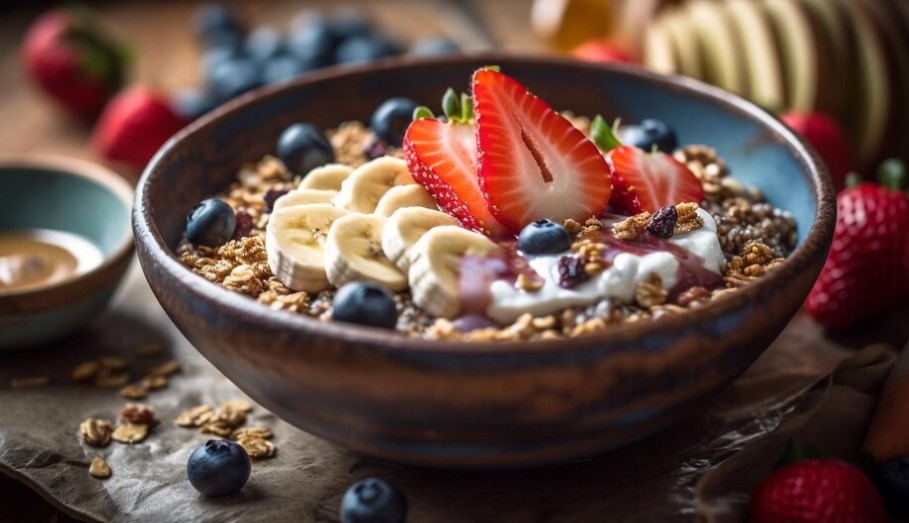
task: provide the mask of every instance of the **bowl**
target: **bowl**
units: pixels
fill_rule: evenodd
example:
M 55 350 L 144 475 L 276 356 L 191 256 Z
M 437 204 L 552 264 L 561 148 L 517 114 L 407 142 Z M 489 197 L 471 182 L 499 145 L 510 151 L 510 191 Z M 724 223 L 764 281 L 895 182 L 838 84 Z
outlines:
M 131 186 L 117 175 L 103 167 L 84 161 L 52 156 L 0 156 L 0 183 L 4 188 L 0 193 L 0 235 L 39 230 L 42 237 L 76 245 L 82 253 L 91 250 L 72 276 L 48 281 L 47 285 L 38 285 L 22 288 L 0 287 L 0 349 L 11 349 L 52 342 L 87 324 L 94 315 L 104 308 L 123 276 L 132 258 L 133 244 L 129 220 L 133 194 Z M 6 262 L 0 252 L 0 267 Z
M 834 194 L 828 175 L 811 151 L 784 125 L 756 106 L 726 92 L 686 78 L 661 76 L 633 67 L 593 65 L 559 59 L 488 55 L 393 62 L 316 73 L 286 86 L 251 93 L 196 122 L 169 141 L 150 163 L 138 187 L 133 219 L 139 259 L 149 283 L 164 309 L 197 349 L 248 395 L 288 422 L 360 454 L 389 461 L 431 466 L 473 468 L 526 466 L 576 459 L 627 444 L 663 429 L 707 401 L 744 371 L 783 329 L 801 305 L 821 269 L 832 235 L 835 215 Z M 381 100 L 402 95 L 435 107 L 446 88 L 465 89 L 473 69 L 496 63 L 557 108 L 633 121 L 647 117 L 663 118 L 677 128 L 682 143 L 705 143 L 718 148 L 738 178 L 763 190 L 773 204 L 791 211 L 800 229 L 798 247 L 779 269 L 744 289 L 689 312 L 573 339 L 524 343 L 466 343 L 409 339 L 384 330 L 323 322 L 289 312 L 275 311 L 192 274 L 174 255 L 188 212 L 198 201 L 225 188 L 240 165 L 273 152 L 280 132 L 291 123 L 304 120 L 326 128 L 350 119 L 366 120 Z

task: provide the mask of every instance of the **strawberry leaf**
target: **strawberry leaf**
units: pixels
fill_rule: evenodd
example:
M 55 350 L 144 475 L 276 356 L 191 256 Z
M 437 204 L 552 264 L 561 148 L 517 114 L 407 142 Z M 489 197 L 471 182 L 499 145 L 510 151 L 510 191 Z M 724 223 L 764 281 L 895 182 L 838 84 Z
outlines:
M 800 461 L 810 459 L 817 459 L 822 457 L 818 448 L 811 444 L 798 442 L 794 437 L 789 439 L 786 450 L 774 466 L 774 469 L 778 469 L 790 464 Z
M 604 153 L 608 152 L 622 145 L 621 141 L 617 137 L 610 126 L 606 124 L 601 115 L 597 115 L 591 123 L 590 136 L 595 145 Z
M 461 106 L 459 96 L 450 86 L 444 94 L 442 98 L 442 106 L 443 112 L 449 121 L 460 121 L 462 114 Z
M 894 158 L 890 158 L 881 163 L 878 169 L 877 177 L 880 185 L 893 190 L 901 191 L 906 189 L 909 179 L 905 165 L 901 160 Z

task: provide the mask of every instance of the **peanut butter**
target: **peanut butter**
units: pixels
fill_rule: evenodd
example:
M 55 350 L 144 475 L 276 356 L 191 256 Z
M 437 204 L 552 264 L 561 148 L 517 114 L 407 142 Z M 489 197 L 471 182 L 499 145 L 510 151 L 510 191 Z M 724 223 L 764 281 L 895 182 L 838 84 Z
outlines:
M 91 269 L 100 264 L 103 257 L 101 251 L 89 241 L 78 235 L 60 231 L 36 229 L 32 230 L 0 232 L 0 293 L 30 290 L 59 283 Z

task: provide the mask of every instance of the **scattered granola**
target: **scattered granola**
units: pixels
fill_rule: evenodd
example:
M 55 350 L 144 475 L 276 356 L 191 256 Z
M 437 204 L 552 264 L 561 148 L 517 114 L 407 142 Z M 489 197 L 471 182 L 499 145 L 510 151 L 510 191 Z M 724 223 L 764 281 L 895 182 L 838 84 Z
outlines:
M 104 447 L 110 444 L 113 427 L 109 421 L 95 418 L 88 418 L 80 424 L 79 429 L 84 441 L 91 446 L 100 447 Z
M 24 377 L 14 378 L 10 380 L 10 387 L 14 390 L 23 390 L 39 388 L 47 386 L 49 383 L 49 376 L 30 376 L 28 377 Z
M 235 441 L 242 437 L 247 438 L 252 438 L 271 439 L 273 435 L 272 431 L 265 427 L 241 427 L 234 431 L 231 436 Z
M 700 206 L 694 202 L 687 202 L 675 205 L 677 216 L 674 232 L 679 233 L 690 232 L 704 226 L 704 220 L 696 213 Z
M 179 361 L 171 360 L 163 364 L 154 367 L 148 370 L 147 375 L 149 377 L 168 377 L 181 371 L 182 369 L 182 365 Z
M 167 377 L 154 375 L 155 376 L 148 376 L 142 379 L 138 384 L 143 387 L 149 391 L 153 391 L 162 389 L 166 387 L 168 383 Z
M 148 426 L 143 424 L 136 424 L 126 423 L 116 427 L 111 436 L 112 439 L 120 443 L 129 444 L 139 443 L 145 440 L 148 434 Z
M 71 374 L 73 380 L 81 382 L 93 380 L 92 379 L 97 375 L 101 368 L 100 362 L 95 361 L 87 361 L 76 366 L 73 370 Z
M 252 411 L 254 407 L 253 403 L 247 400 L 229 400 L 222 403 L 221 408 L 227 411 L 234 411 L 239 412 L 248 413 Z
M 663 286 L 661 277 L 655 273 L 650 275 L 648 279 L 640 283 L 637 287 L 635 294 L 635 301 L 642 307 L 649 308 L 666 303 L 668 296 L 668 292 Z
M 146 404 L 128 403 L 121 409 L 120 415 L 120 419 L 135 425 L 143 425 L 150 426 L 155 423 L 154 407 Z
M 99 456 L 95 456 L 92 460 L 89 467 L 89 474 L 96 479 L 108 479 L 112 474 L 111 469 L 106 461 Z
M 175 421 L 175 424 L 180 427 L 199 427 L 206 421 L 209 419 L 214 411 L 213 407 L 206 405 L 200 405 L 186 410 L 179 414 Z
M 623 240 L 632 240 L 636 238 L 645 231 L 651 216 L 650 212 L 646 211 L 627 218 L 613 225 L 612 228 L 613 235 L 617 238 Z
M 128 373 L 112 374 L 99 373 L 94 380 L 94 384 L 97 386 L 107 388 L 119 388 L 125 386 L 130 380 L 130 376 Z
M 266 459 L 274 457 L 277 450 L 275 445 L 271 442 L 259 437 L 246 436 L 242 436 L 237 439 L 237 443 L 241 445 L 247 452 L 252 460 Z
M 127 399 L 131 399 L 135 400 L 142 399 L 146 398 L 148 394 L 148 389 L 144 386 L 140 384 L 133 384 L 123 387 L 120 391 L 120 395 Z
M 136 352 L 136 355 L 140 357 L 146 358 L 153 357 L 163 354 L 164 350 L 163 347 L 157 344 L 151 344 L 140 347 Z

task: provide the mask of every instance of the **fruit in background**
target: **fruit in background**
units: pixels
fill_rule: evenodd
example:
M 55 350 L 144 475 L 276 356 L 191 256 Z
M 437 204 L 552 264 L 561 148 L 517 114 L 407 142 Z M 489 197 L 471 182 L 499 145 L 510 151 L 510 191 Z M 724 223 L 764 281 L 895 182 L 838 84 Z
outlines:
M 813 146 L 827 166 L 837 191 L 842 190 L 845 185 L 846 175 L 855 169 L 853 150 L 853 145 L 847 138 L 843 130 L 831 117 L 819 112 L 811 112 L 789 111 L 780 115 L 781 120 Z
M 909 515 L 909 455 L 893 459 L 882 466 L 876 476 L 876 484 L 885 506 L 892 515 L 903 517 Z
M 594 62 L 609 63 L 621 63 L 636 64 L 640 61 L 625 48 L 609 39 L 596 39 L 589 40 L 573 48 L 569 53 L 573 57 L 582 60 Z
M 397 323 L 397 312 L 395 300 L 389 292 L 382 286 L 374 283 L 358 281 L 346 284 L 339 288 L 332 301 L 332 317 L 334 321 L 350 323 L 387 329 L 394 329 Z
M 403 144 L 404 134 L 412 119 L 414 112 L 418 106 L 416 102 L 408 98 L 396 97 L 385 101 L 375 110 L 370 119 L 370 128 L 376 136 L 389 145 L 399 147 Z
M 387 38 L 380 35 L 365 35 L 363 36 L 356 36 L 346 40 L 338 46 L 335 55 L 335 63 L 340 64 L 353 65 L 365 63 L 383 58 L 391 57 L 401 53 L 396 44 Z
M 438 56 L 461 53 L 461 49 L 459 45 L 451 40 L 443 37 L 429 37 L 418 41 L 412 44 L 406 54 L 413 56 Z
M 139 85 L 128 88 L 120 93 L 109 102 L 100 116 L 93 133 L 92 142 L 97 151 L 106 159 L 122 162 L 135 167 L 144 167 L 162 145 L 174 134 L 186 125 L 186 121 L 177 114 L 167 98 L 147 87 Z
M 251 464 L 250 459 L 245 449 L 237 443 L 229 440 L 209 440 L 194 451 L 187 462 L 187 476 L 192 486 L 198 491 L 207 496 L 224 496 L 238 492 L 246 483 L 251 471 Z
M 669 153 L 673 152 L 678 146 L 678 139 L 674 129 L 666 123 L 659 120 L 651 119 L 646 119 L 635 125 L 627 125 L 619 128 L 619 139 L 623 144 L 632 146 L 646 151 L 650 151 L 655 147 L 657 150 Z
M 408 504 L 406 498 L 395 486 L 379 478 L 367 478 L 352 485 L 344 494 L 340 507 L 340 518 L 342 523 L 404 523 L 408 510 Z
M 557 113 L 543 100 L 533 95 L 515 79 L 495 70 L 487 68 L 476 71 L 473 76 L 474 111 L 478 151 L 477 172 L 479 184 L 492 214 L 516 235 L 531 221 L 546 219 L 561 222 L 569 218 L 583 221 L 604 211 L 611 195 L 610 169 L 595 145 L 566 119 Z
M 668 205 L 675 205 L 682 202 L 702 202 L 704 194 L 701 182 L 687 167 L 676 160 L 671 155 L 661 152 L 649 152 L 627 145 L 622 145 L 608 152 L 607 158 L 613 169 L 612 182 L 614 187 L 610 204 L 618 210 L 632 215 L 645 211 L 654 212 Z
M 97 115 L 107 102 L 121 87 L 126 73 L 126 53 L 124 49 L 97 30 L 86 11 L 57 9 L 44 13 L 32 25 L 25 36 L 21 51 L 22 63 L 28 76 L 47 94 L 58 102 L 69 112 L 78 117 L 92 117 Z
M 844 328 L 898 305 L 909 303 L 909 226 L 909 198 L 906 194 L 906 168 L 901 162 L 892 162 L 880 173 L 887 186 L 864 182 L 848 188 L 837 196 L 837 220 L 831 249 L 820 275 L 805 303 L 806 310 L 819 322 L 829 328 Z
M 334 149 L 319 129 L 310 124 L 298 123 L 290 126 L 282 132 L 277 143 L 276 151 L 278 156 L 289 170 L 295 174 L 305 174 L 317 167 L 335 161 Z
M 238 58 L 221 62 L 214 66 L 209 77 L 209 90 L 218 100 L 227 101 L 262 85 L 262 71 L 259 63 L 247 58 Z
M 209 3 L 198 7 L 193 13 L 193 26 L 197 37 L 209 47 L 229 48 L 239 48 L 243 41 L 244 28 L 237 15 L 230 8 L 221 4 Z
M 179 91 L 171 97 L 171 103 L 176 113 L 187 122 L 193 121 L 215 108 L 219 103 L 212 94 L 203 90 L 190 88 Z
M 606 2 L 598 0 L 535 0 L 530 13 L 531 24 L 536 33 L 548 40 L 557 49 L 563 51 L 573 48 L 584 41 L 602 34 L 612 28 L 614 15 L 614 2 Z M 638 0 L 633 3 L 638 3 L 642 0 Z
M 230 205 L 219 199 L 214 198 L 204 200 L 195 206 L 187 216 L 186 225 L 186 237 L 190 243 L 197 246 L 218 247 L 230 240 L 233 236 L 237 225 L 236 215 Z
M 775 470 L 752 495 L 748 521 L 752 523 L 885 523 L 887 519 L 881 500 L 872 483 L 857 467 L 843 461 L 828 459 L 814 459 L 795 462 Z

